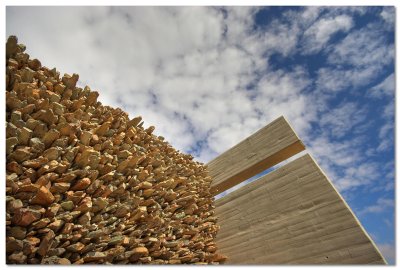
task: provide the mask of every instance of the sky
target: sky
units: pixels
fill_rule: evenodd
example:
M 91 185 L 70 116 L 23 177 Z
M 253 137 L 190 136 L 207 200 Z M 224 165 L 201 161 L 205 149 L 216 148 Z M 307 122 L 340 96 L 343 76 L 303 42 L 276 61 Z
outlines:
M 199 161 L 208 162 L 281 115 L 286 117 L 313 156 L 345 199 L 391 265 L 395 262 L 394 175 L 394 112 L 395 78 L 394 71 L 395 45 L 394 40 L 395 7 L 292 7 L 279 7 L 6 7 L 6 35 L 16 35 L 21 43 L 26 44 L 28 53 L 49 68 L 57 67 L 61 74 L 77 73 L 80 77 L 78 85 L 87 86 L 100 93 L 99 99 L 103 104 L 123 108 L 131 117 L 142 116 L 146 126 L 155 125 L 155 134 L 161 135 L 175 147 L 183 152 L 192 154 Z

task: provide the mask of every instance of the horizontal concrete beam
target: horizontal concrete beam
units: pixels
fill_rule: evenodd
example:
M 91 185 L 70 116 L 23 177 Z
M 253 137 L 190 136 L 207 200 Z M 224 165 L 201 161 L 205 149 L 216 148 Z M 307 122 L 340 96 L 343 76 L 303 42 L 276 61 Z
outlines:
M 216 201 L 216 213 L 220 227 L 216 240 L 219 252 L 229 257 L 226 264 L 386 264 L 384 258 L 343 199 L 313 159 L 308 154 L 293 161 Z
M 241 142 L 228 150 L 207 164 L 210 174 L 213 179 L 211 186 L 211 192 L 216 195 L 273 166 L 304 150 L 305 147 L 284 117 L 280 117 Z

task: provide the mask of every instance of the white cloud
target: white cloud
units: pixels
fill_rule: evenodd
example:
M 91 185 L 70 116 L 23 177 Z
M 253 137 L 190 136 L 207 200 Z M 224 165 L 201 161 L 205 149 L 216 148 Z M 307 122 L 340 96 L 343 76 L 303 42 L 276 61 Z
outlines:
M 353 24 L 352 18 L 346 15 L 339 15 L 335 17 L 323 18 L 317 21 L 310 27 L 304 32 L 304 36 L 303 38 L 305 42 L 303 46 L 305 53 L 316 53 L 325 47 L 330 40 L 332 36 L 336 33 L 340 31 L 347 32 L 352 28 Z
M 368 94 L 370 96 L 375 98 L 392 97 L 394 96 L 395 88 L 395 82 L 394 73 L 393 73 L 388 76 L 381 82 L 375 86 L 369 89 Z
M 368 206 L 363 209 L 358 213 L 361 215 L 371 213 L 375 214 L 384 212 L 385 211 L 394 207 L 394 201 L 393 199 L 383 198 L 379 198 L 376 203 L 376 204 Z
M 396 19 L 395 12 L 395 7 L 391 6 L 384 6 L 382 10 L 380 14 L 380 15 L 383 19 L 385 22 L 385 26 L 390 30 L 394 28 L 395 22 L 395 17 Z
M 371 25 L 369 28 L 352 31 L 337 45 L 335 45 L 332 52 L 329 56 L 329 62 L 342 65 L 348 64 L 357 67 L 363 67 L 373 65 L 383 66 L 393 61 L 394 51 L 394 47 L 392 44 L 388 44 L 382 34 L 382 31 L 375 25 Z
M 366 110 L 361 108 L 354 102 L 344 102 L 340 104 L 332 110 L 325 114 L 320 118 L 320 124 L 325 131 L 335 138 L 338 139 L 351 132 L 359 124 L 364 122 Z
M 394 48 L 393 44 L 388 42 L 378 24 L 371 24 L 364 28 L 355 30 L 350 32 L 342 41 L 337 44 L 330 46 L 328 50 L 329 52 L 328 60 L 333 66 L 321 68 L 318 72 L 317 87 L 322 91 L 333 93 L 346 89 L 349 87 L 356 89 L 367 85 L 374 81 L 377 77 L 381 75 L 383 69 L 394 62 Z M 375 86 L 377 87 L 390 87 L 390 77 L 384 85 Z M 378 92 L 382 90 L 370 90 L 373 92 Z M 363 91 L 363 88 L 358 91 Z

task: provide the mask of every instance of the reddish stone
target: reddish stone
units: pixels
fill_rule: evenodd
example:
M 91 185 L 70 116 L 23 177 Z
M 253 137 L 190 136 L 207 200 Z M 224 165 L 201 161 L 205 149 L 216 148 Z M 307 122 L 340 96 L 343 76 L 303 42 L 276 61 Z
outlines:
M 20 208 L 18 209 L 17 209 L 13 217 L 12 222 L 13 224 L 25 227 L 40 219 L 41 215 L 39 211 L 31 209 L 24 208 Z

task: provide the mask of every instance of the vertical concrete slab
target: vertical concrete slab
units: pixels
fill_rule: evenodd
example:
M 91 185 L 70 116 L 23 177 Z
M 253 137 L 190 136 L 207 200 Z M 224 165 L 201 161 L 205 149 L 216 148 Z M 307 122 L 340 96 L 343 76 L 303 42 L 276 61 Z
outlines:
M 216 201 L 216 212 L 218 219 L 218 223 L 221 227 L 216 240 L 220 252 L 228 257 L 226 264 L 386 264 L 385 260 L 351 210 L 323 172 L 312 158 L 307 154 Z

